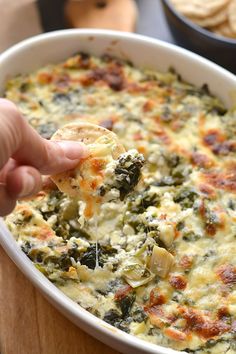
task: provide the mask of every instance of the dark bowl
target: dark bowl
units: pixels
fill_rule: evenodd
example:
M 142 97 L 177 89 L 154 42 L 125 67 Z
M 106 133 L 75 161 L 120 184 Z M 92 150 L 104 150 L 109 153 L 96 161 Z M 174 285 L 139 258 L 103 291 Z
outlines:
M 183 47 L 191 50 L 205 57 L 231 71 L 236 74 L 236 39 L 232 39 L 220 36 L 209 31 L 195 24 L 186 17 L 180 14 L 174 7 L 169 0 L 162 0 L 162 4 L 164 9 L 165 15 L 170 28 L 172 34 L 178 44 Z

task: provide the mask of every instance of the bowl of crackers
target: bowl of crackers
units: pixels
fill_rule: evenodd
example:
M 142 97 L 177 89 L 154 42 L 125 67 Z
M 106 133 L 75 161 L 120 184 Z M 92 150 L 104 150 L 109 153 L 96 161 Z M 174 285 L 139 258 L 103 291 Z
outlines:
M 181 0 L 162 0 L 164 11 L 173 36 L 178 44 L 199 54 L 204 56 L 236 74 L 236 65 L 235 61 L 236 49 L 236 0 L 191 0 L 187 1 Z

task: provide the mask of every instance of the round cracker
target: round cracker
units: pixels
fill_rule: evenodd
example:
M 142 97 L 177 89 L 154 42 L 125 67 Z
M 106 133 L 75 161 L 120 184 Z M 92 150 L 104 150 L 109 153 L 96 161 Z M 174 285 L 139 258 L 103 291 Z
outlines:
M 96 122 L 98 122 L 100 118 L 99 118 L 94 115 L 89 115 L 81 113 L 72 113 L 64 116 L 63 118 L 66 123 L 64 124 L 69 124 L 73 122 L 74 123 L 79 121 L 80 123 L 81 121 L 90 123 L 98 125 L 100 125 Z
M 51 140 L 57 140 L 78 141 L 83 143 L 86 145 L 93 144 L 99 137 L 105 136 L 111 141 L 115 143 L 113 151 L 113 159 L 117 159 L 119 155 L 123 153 L 125 150 L 123 146 L 119 141 L 117 136 L 109 130 L 105 128 L 91 123 L 85 122 L 79 121 L 81 122 L 74 122 L 66 125 L 56 131 L 51 138 Z
M 231 30 L 236 36 L 236 0 L 231 0 L 231 1 L 228 8 L 228 13 L 229 25 L 231 29 Z
M 117 121 L 117 118 L 112 117 L 102 118 L 99 116 L 93 115 L 89 115 L 78 113 L 73 113 L 75 114 L 66 115 L 64 118 L 65 122 L 67 119 L 68 123 L 66 124 L 73 122 L 80 122 L 82 121 L 98 125 L 105 128 L 109 130 L 112 130 L 112 127 L 115 121 Z
M 236 34 L 232 31 L 228 21 L 227 21 L 213 28 L 212 29 L 213 32 L 221 36 L 230 38 L 234 39 L 236 38 Z
M 228 9 L 227 7 L 225 8 L 213 15 L 209 17 L 203 18 L 192 17 L 188 17 L 191 21 L 200 26 L 206 28 L 210 28 L 219 25 L 227 20 L 228 16 Z
M 114 160 L 118 159 L 119 156 L 125 152 L 125 148 L 123 146 L 119 141 L 116 135 L 112 132 L 100 126 L 93 124 L 85 122 L 75 122 L 66 125 L 56 131 L 51 140 L 57 141 L 61 140 L 66 141 L 76 141 L 81 142 L 88 146 L 93 144 L 102 137 L 104 137 L 103 143 L 107 144 L 109 143 L 113 143 L 111 155 Z M 78 167 L 73 170 L 67 171 L 50 177 L 53 181 L 61 191 L 72 197 L 78 197 L 84 200 L 84 191 L 74 188 L 71 183 L 73 177 L 78 175 L 82 164 L 79 164 Z
M 204 19 L 207 17 L 211 16 L 227 6 L 230 0 L 188 0 L 190 1 L 182 0 L 171 0 L 173 4 L 178 11 L 184 15 L 188 17 L 195 17 Z

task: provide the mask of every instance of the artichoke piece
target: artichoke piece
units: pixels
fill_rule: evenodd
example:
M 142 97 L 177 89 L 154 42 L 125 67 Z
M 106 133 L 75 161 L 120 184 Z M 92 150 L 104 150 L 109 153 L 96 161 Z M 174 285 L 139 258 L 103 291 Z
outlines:
M 153 247 L 152 255 L 150 261 L 149 267 L 152 273 L 153 273 L 161 277 L 161 278 L 165 278 L 168 274 L 169 273 L 171 268 L 174 263 L 174 259 L 173 255 L 169 253 L 166 249 L 156 246 Z
M 65 221 L 69 221 L 77 218 L 78 216 L 79 211 L 78 210 L 78 200 L 74 199 L 72 200 L 70 200 L 68 204 L 67 202 L 65 206 L 63 205 L 62 213 L 62 217 Z
M 155 275 L 151 273 L 142 262 L 137 259 L 133 258 L 133 259 L 128 260 L 123 269 L 123 275 L 127 283 L 134 288 L 138 287 L 147 283 L 153 279 Z
M 160 236 L 159 237 L 160 239 L 164 244 L 167 248 L 171 246 L 174 240 L 174 228 L 171 224 L 163 223 L 159 223 L 158 227 L 159 227 Z
M 139 280 L 134 280 L 126 278 L 127 283 L 133 288 L 137 288 L 138 287 L 146 284 L 152 280 L 153 279 L 155 275 L 150 272 L 149 273 L 150 275 L 145 278 L 146 277 L 144 277 Z

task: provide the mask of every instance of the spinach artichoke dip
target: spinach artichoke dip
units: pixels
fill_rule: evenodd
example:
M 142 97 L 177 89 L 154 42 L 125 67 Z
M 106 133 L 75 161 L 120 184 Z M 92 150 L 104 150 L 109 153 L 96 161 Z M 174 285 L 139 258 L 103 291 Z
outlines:
M 79 141 L 86 145 L 87 151 L 87 156 L 82 158 L 75 169 L 51 176 L 51 178 L 61 192 L 85 202 L 85 207 L 84 214 L 86 218 L 90 218 L 99 211 L 100 205 L 108 201 L 123 200 L 131 192 L 132 192 L 138 183 L 141 177 L 141 172 L 144 162 L 144 156 L 134 149 L 127 152 L 114 133 L 103 127 L 89 123 L 80 121 L 65 125 L 52 136 L 51 140 L 70 140 Z
M 105 127 L 115 133 L 127 151 L 135 149 L 145 157 L 141 182 L 127 197 L 101 203 L 97 218 L 84 218 L 84 202 L 68 196 L 59 191 L 53 183 L 45 183 L 45 188 L 32 199 L 20 202 L 13 213 L 6 218 L 7 225 L 23 251 L 40 271 L 63 292 L 88 311 L 112 325 L 143 340 L 190 353 L 236 354 L 236 137 L 236 112 L 226 110 L 221 102 L 210 94 L 206 85 L 198 88 L 186 83 L 172 70 L 166 73 L 136 69 L 132 64 L 107 55 L 97 58 L 84 53 L 80 53 L 59 64 L 46 66 L 31 74 L 18 76 L 7 83 L 5 96 L 15 102 L 30 124 L 45 138 L 50 138 L 57 129 L 66 124 L 82 120 Z M 97 243 L 98 263 L 96 267 L 96 239 Z M 127 189 L 125 177 L 122 188 Z M 135 169 L 129 173 L 135 178 Z

